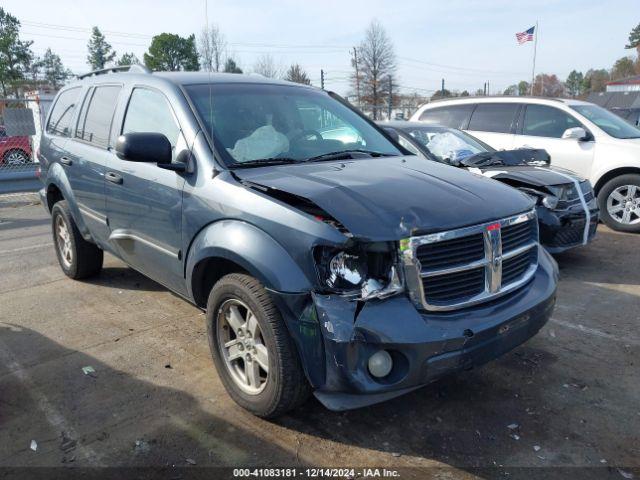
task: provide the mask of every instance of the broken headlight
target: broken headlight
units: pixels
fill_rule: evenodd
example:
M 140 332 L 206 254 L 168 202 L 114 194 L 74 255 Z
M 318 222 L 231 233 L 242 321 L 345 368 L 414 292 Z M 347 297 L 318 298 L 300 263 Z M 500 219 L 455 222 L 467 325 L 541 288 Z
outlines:
M 322 286 L 332 292 L 354 297 L 359 300 L 374 298 L 382 298 L 400 292 L 404 287 L 398 272 L 396 251 L 391 242 L 382 242 L 356 246 L 342 250 L 326 247 L 317 247 L 314 255 L 317 269 Z

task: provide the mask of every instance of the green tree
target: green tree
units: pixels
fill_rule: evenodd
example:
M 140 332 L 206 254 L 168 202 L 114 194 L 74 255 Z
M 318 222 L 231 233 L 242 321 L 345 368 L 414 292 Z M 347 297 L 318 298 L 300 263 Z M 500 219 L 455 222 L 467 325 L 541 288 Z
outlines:
M 87 62 L 91 67 L 94 70 L 104 69 L 106 64 L 113 61 L 116 56 L 116 52 L 113 50 L 111 45 L 107 42 L 105 37 L 96 25 L 92 29 L 92 33 L 87 46 L 88 50 Z
M 509 86 L 504 90 L 503 95 L 514 96 L 516 96 L 518 93 L 518 86 L 515 84 Z
M 45 81 L 56 89 L 61 87 L 69 77 L 73 75 L 71 71 L 65 68 L 61 59 L 57 54 L 53 53 L 49 47 L 45 53 L 41 62 Z
M 610 80 L 609 72 L 605 69 L 589 69 L 584 76 L 583 87 L 583 93 L 600 92 L 604 91 L 606 87 L 606 83 Z
M 470 96 L 469 92 L 466 90 L 465 90 L 459 95 L 462 97 L 466 97 Z
M 582 94 L 583 90 L 584 75 L 582 73 L 575 70 L 572 70 L 565 81 L 565 85 L 567 92 L 570 96 L 574 98 Z
M 32 62 L 34 58 L 30 48 L 32 41 L 24 42 L 19 39 L 19 35 L 20 23 L 17 18 L 10 14 L 0 7 L 0 86 L 2 89 L 2 95 L 7 96 L 11 92 L 17 95 L 19 85 L 31 71 Z
M 640 22 L 637 26 L 632 29 L 629 35 L 628 40 L 628 44 L 624 47 L 627 49 L 633 49 L 635 48 L 638 52 L 639 57 L 640 55 Z
M 475 91 L 474 95 L 477 96 L 484 96 L 485 94 L 485 93 L 484 89 L 480 88 L 479 88 Z
M 529 94 L 530 90 L 530 84 L 522 79 L 517 85 L 518 91 L 518 95 L 521 96 L 525 96 Z
M 434 100 L 447 97 L 451 97 L 453 95 L 452 94 L 448 89 L 444 89 L 444 91 L 440 90 L 438 90 L 431 96 L 431 100 Z
M 630 57 L 622 57 L 615 62 L 613 67 L 611 71 L 611 80 L 617 80 L 635 75 L 635 65 L 633 59 Z
M 118 59 L 117 58 L 116 64 L 119 66 L 126 66 L 131 65 L 140 64 L 140 62 L 138 58 L 134 53 L 126 52 Z
M 298 64 L 292 64 L 287 71 L 284 79 L 288 81 L 307 85 L 311 84 L 310 80 L 307 74 L 302 67 Z
M 229 57 L 226 61 L 224 67 L 224 72 L 229 73 L 234 73 L 241 74 L 243 73 L 242 69 L 238 67 L 236 63 L 233 59 Z
M 176 34 L 162 33 L 153 37 L 148 53 L 144 53 L 144 63 L 150 69 L 156 71 L 195 71 L 199 70 L 198 54 L 196 49 L 195 36 L 193 34 L 186 38 L 181 37 Z

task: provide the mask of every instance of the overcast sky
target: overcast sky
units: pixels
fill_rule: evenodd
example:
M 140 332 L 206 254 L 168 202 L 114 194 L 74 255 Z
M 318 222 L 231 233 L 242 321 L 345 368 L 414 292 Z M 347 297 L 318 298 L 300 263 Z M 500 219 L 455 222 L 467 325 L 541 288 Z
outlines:
M 494 93 L 522 79 L 531 80 L 533 43 L 517 46 L 514 34 L 540 22 L 536 72 L 555 73 L 563 80 L 572 69 L 609 68 L 617 58 L 634 53 L 624 49 L 630 30 L 640 21 L 640 6 L 638 0 L 481 0 L 424 0 L 378 1 L 325 0 L 316 2 L 293 0 L 208 0 L 208 19 L 219 26 L 228 41 L 230 51 L 243 69 L 250 70 L 256 58 L 267 51 L 284 67 L 296 61 L 305 68 L 314 84 L 319 84 L 320 68 L 326 71 L 326 88 L 347 94 L 350 65 L 350 49 L 360 41 L 371 19 L 376 18 L 382 23 L 393 42 L 398 60 L 398 82 L 406 92 L 414 90 L 424 94 L 440 87 L 440 80 L 444 77 L 448 89 L 476 91 L 488 80 Z M 141 59 L 153 35 L 163 32 L 177 33 L 184 36 L 199 32 L 205 26 L 205 0 L 135 0 L 80 1 L 66 0 L 47 1 L 3 0 L 2 6 L 22 21 L 21 38 L 34 40 L 33 49 L 40 55 L 50 46 L 75 73 L 87 71 L 86 46 L 91 26 L 98 25 L 118 53 L 133 52 Z

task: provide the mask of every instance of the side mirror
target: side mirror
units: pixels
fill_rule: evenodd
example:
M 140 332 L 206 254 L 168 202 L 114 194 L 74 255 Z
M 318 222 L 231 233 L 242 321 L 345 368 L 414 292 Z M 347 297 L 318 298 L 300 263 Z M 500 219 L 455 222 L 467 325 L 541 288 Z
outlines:
M 572 139 L 580 141 L 587 140 L 588 135 L 585 129 L 581 127 L 574 127 L 568 129 L 564 131 L 562 135 L 562 139 Z
M 156 163 L 159 167 L 172 170 L 184 170 L 183 164 L 172 164 L 172 147 L 169 141 L 165 135 L 153 132 L 136 132 L 122 135 L 118 137 L 115 148 L 116 154 L 120 159 L 135 162 L 143 162 Z

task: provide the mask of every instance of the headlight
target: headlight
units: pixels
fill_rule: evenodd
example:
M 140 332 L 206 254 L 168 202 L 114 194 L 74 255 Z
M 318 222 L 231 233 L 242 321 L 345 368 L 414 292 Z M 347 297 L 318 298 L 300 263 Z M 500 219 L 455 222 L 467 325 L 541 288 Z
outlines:
M 381 298 L 395 294 L 404 289 L 397 265 L 396 246 L 390 242 L 384 242 L 356 246 L 348 249 L 338 250 L 327 247 L 317 247 L 313 254 L 321 283 L 324 287 L 332 292 L 354 297 L 359 300 L 364 300 L 372 298 Z
M 342 251 L 332 257 L 329 263 L 327 283 L 328 286 L 339 290 L 346 290 L 358 288 L 362 283 L 366 277 L 367 267 L 360 256 Z
M 573 184 L 564 185 L 548 186 L 546 187 L 557 199 L 559 201 L 571 200 L 578 197 L 578 194 Z
M 549 209 L 554 210 L 558 205 L 558 201 L 559 201 L 558 197 L 551 195 L 545 195 L 542 199 L 542 205 Z

